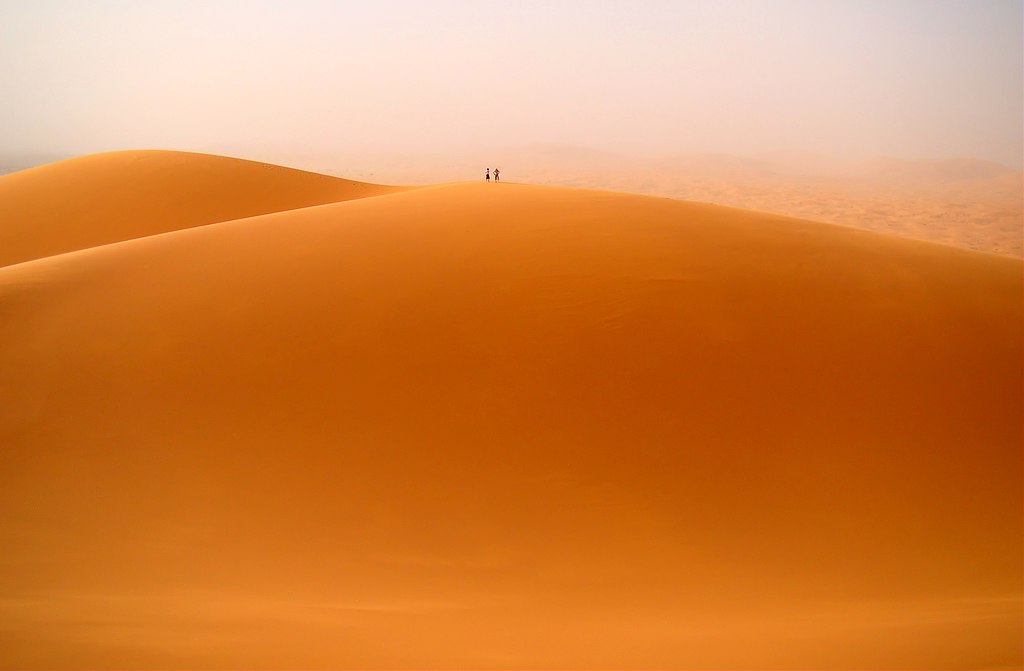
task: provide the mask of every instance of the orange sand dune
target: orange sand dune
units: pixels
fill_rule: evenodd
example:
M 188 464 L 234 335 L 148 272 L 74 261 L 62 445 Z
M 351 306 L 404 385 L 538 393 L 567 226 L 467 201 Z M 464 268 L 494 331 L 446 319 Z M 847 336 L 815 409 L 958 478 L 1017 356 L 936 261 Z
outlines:
M 501 168 L 507 178 L 531 183 L 614 190 L 718 204 L 844 225 L 1005 255 L 1024 257 L 1024 172 L 979 159 L 845 161 L 812 156 L 779 154 L 757 158 L 712 154 L 693 154 L 653 159 L 644 159 L 567 147 L 542 147 L 500 151 Z M 385 161 L 363 158 L 363 167 L 346 170 L 344 174 L 409 184 L 466 179 L 466 166 L 477 164 L 479 157 L 406 156 Z M 349 165 L 357 166 L 361 163 L 350 156 Z
M 144 236 L 267 213 L 394 192 L 400 188 L 361 183 L 269 164 L 212 155 L 153 150 L 108 152 L 71 159 L 0 176 L 0 266 Z
M 4 448 L 0 502 L 0 661 L 5 668 L 1011 668 L 1022 664 L 1022 263 L 1018 260 L 851 229 L 713 206 L 606 192 L 477 182 L 430 188 L 255 217 L 104 246 L 0 269 L 0 433 Z

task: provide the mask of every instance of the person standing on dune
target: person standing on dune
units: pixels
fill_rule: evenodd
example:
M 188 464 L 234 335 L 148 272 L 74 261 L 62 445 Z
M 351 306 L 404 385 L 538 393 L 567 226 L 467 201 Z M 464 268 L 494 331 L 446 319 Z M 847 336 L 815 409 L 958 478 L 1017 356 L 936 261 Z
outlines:
M 490 170 L 488 167 L 486 170 L 485 177 L 485 181 L 490 184 Z
M 494 173 L 494 180 L 496 184 L 498 180 L 499 182 L 499 169 L 495 168 Z

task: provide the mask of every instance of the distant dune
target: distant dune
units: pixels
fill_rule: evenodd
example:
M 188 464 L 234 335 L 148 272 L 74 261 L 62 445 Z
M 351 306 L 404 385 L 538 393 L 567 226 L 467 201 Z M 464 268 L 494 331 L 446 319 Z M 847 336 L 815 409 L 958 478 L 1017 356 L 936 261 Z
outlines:
M 809 155 L 777 153 L 753 158 L 708 153 L 646 159 L 572 148 L 543 146 L 492 152 L 508 178 L 542 184 L 616 190 L 731 206 L 838 224 L 1011 256 L 1024 257 L 1024 173 L 1006 166 L 977 159 L 919 160 L 884 159 L 856 161 Z M 456 158 L 396 157 L 384 162 L 367 161 L 375 167 L 364 172 L 349 170 L 348 174 L 373 180 L 418 183 L 466 179 L 466 165 L 479 164 L 480 156 Z
M 27 242 L 7 258 L 44 257 L 0 269 L 0 477 L 0 664 L 5 668 L 1016 668 L 1022 664 L 1022 481 L 1024 273 L 1019 259 L 744 210 L 619 193 L 512 184 L 463 183 L 400 191 L 200 155 L 183 155 L 144 179 L 149 153 L 88 157 L 0 178 L 0 189 L 33 214 L 32 237 L 18 221 L 4 239 Z M 78 194 L 74 210 L 57 201 L 54 188 Z
M 6 175 L 0 175 L 0 266 L 90 247 L 217 222 L 391 192 L 397 188 L 357 182 L 268 164 L 218 156 L 168 151 L 118 151 L 70 159 Z

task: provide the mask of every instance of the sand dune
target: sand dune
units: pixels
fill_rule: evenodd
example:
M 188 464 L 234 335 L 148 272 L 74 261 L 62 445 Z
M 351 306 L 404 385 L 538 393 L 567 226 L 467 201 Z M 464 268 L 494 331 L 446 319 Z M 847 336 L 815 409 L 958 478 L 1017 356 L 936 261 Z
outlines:
M 840 227 L 720 207 L 608 192 L 472 182 L 274 213 L 93 248 L 0 268 L 0 432 L 5 450 L 0 491 L 0 661 L 8 668 L 1009 668 L 1021 665 L 1022 263 L 1018 260 Z M 139 232 L 150 224 L 132 219 L 118 225 Z
M 80 157 L 0 176 L 0 266 L 114 242 L 227 220 L 393 192 L 399 188 L 357 182 L 273 165 L 219 156 L 169 151 L 120 151 Z
M 754 157 L 704 153 L 646 159 L 567 147 L 540 147 L 489 152 L 499 158 L 507 178 L 542 184 L 624 191 L 725 205 L 838 224 L 1005 255 L 1024 257 L 1024 172 L 983 160 L 843 160 L 811 155 L 778 153 Z M 479 156 L 457 157 L 394 157 L 388 160 L 364 159 L 372 169 L 346 169 L 345 175 L 408 184 L 476 178 L 476 172 L 467 175 L 466 166 L 478 164 Z M 348 165 L 356 167 L 360 163 L 350 158 Z

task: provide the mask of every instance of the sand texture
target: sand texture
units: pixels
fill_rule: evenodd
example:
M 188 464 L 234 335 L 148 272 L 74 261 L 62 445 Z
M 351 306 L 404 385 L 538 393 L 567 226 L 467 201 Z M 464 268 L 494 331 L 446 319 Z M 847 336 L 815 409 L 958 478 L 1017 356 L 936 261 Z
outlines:
M 395 187 L 367 184 L 268 164 L 213 155 L 162 151 L 117 151 L 65 160 L 6 175 L 0 175 L 0 267 L 70 251 L 213 223 L 396 191 Z
M 0 664 L 5 668 L 889 668 L 1017 668 L 1022 661 L 1022 261 L 851 228 L 663 198 L 520 184 L 460 183 L 399 191 L 199 155 L 145 153 L 88 157 L 1 177 L 0 312 Z M 94 190 L 119 174 L 132 188 Z M 199 195 L 160 199 L 187 184 Z
M 501 161 L 507 179 L 532 183 L 624 191 L 744 208 L 831 223 L 1017 257 L 1024 257 L 1024 174 L 1018 169 L 976 159 L 918 160 L 879 159 L 854 161 L 795 154 L 742 157 L 719 154 L 693 154 L 647 159 L 565 147 L 539 147 L 493 152 Z M 454 159 L 443 157 L 397 157 L 388 161 L 368 161 L 373 170 L 359 169 L 360 161 L 350 161 L 340 174 L 369 180 L 420 183 L 467 179 L 466 166 L 479 162 L 479 156 Z

